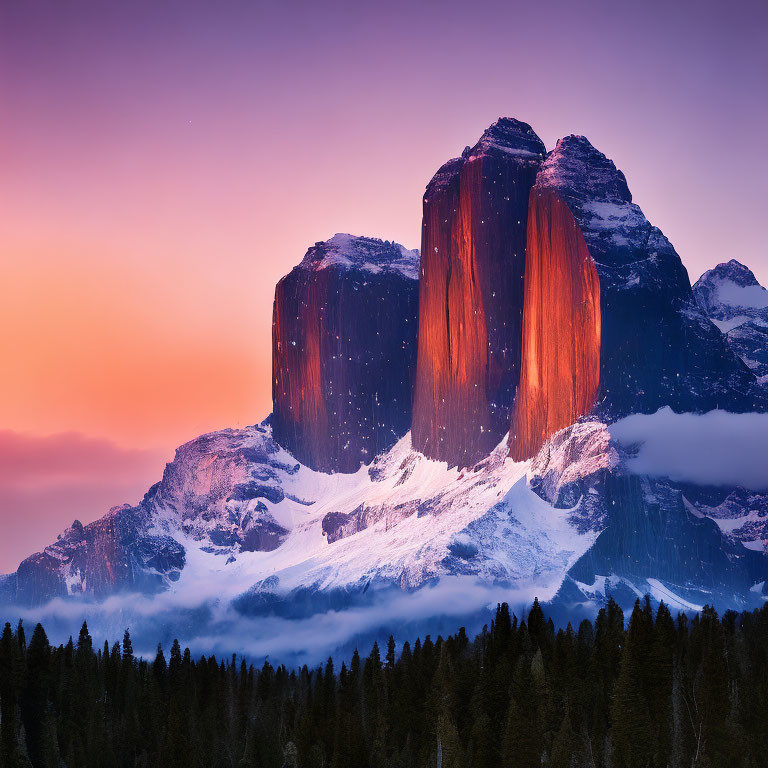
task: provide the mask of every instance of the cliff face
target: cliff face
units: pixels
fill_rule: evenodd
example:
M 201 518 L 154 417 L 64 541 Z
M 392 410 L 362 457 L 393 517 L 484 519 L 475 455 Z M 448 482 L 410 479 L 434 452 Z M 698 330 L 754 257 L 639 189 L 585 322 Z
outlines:
M 694 300 L 686 270 L 671 244 L 658 229 L 652 226 L 632 200 L 624 175 L 583 137 L 571 136 L 561 140 L 543 163 L 531 194 L 523 336 L 525 344 L 521 385 L 512 422 L 510 442 L 512 456 L 521 460 L 533 455 L 552 432 L 590 412 L 609 422 L 633 412 L 648 413 L 667 405 L 678 411 L 703 411 L 718 407 L 734 411 L 763 410 L 767 403 L 754 378 Z M 595 376 L 595 357 L 599 357 L 599 376 Z M 570 306 L 559 308 L 560 301 L 571 301 Z
M 273 429 L 276 440 L 306 465 L 320 471 L 354 472 L 392 444 L 410 428 L 416 348 L 418 285 L 418 252 L 376 239 L 339 235 L 310 249 L 301 264 L 277 284 L 273 317 Z
M 549 436 L 572 423 L 593 407 L 599 383 L 601 323 L 599 278 L 580 229 L 566 203 L 551 189 L 534 189 L 530 196 L 522 355 L 522 375 L 511 433 L 514 458 L 533 456 Z
M 472 149 L 467 148 L 461 157 L 447 162 L 430 181 L 423 200 L 422 254 L 419 305 L 419 338 L 412 432 L 414 447 L 429 457 L 464 467 L 489 454 L 506 432 L 519 376 L 528 197 L 545 149 L 529 125 L 504 117 L 491 126 Z

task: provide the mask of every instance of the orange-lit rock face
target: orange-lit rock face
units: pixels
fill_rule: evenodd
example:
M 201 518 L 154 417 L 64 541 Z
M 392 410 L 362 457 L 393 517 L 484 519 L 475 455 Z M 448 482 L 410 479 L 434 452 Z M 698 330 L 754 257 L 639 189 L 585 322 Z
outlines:
M 296 452 L 298 457 L 311 464 L 318 462 L 328 435 L 328 420 L 322 386 L 320 348 L 321 298 L 318 294 L 320 287 L 317 282 L 307 281 L 298 297 L 277 287 L 273 312 L 273 360 L 280 364 L 273 363 L 273 398 L 280 415 L 277 431 L 289 434 L 288 443 L 305 446 L 305 453 L 299 448 Z M 295 330 L 300 317 L 301 331 Z
M 429 457 L 464 467 L 489 454 L 507 432 L 519 371 L 528 197 L 540 163 L 543 146 L 529 126 L 510 120 L 500 120 L 485 133 L 474 149 L 443 165 L 428 186 L 424 197 L 419 314 L 419 337 L 412 432 L 413 446 Z
M 554 190 L 535 188 L 530 195 L 522 341 L 522 372 L 510 437 L 510 451 L 513 458 L 521 460 L 532 457 L 552 434 L 574 422 L 592 408 L 597 394 L 600 376 L 601 330 L 600 284 L 597 272 L 581 231 L 568 206 Z

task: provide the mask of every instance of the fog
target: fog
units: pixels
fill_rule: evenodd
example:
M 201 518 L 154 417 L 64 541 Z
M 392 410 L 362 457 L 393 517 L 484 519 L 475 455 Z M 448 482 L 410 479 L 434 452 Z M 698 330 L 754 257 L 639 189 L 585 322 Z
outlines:
M 196 656 L 214 653 L 220 658 L 236 653 L 259 665 L 265 658 L 291 666 L 320 663 L 329 656 L 348 658 L 355 647 L 367 653 L 374 639 L 383 644 L 392 633 L 399 648 L 406 639 L 413 644 L 417 636 L 455 633 L 463 625 L 471 637 L 492 619 L 497 603 L 506 601 L 519 616 L 525 615 L 534 598 L 533 589 L 513 589 L 507 586 L 483 584 L 473 577 L 446 577 L 436 583 L 412 592 L 405 592 L 396 588 L 370 589 L 359 604 L 336 610 L 327 610 L 296 618 L 288 618 L 271 613 L 246 615 L 233 607 L 231 597 L 218 595 L 220 585 L 210 584 L 206 592 L 201 592 L 200 582 L 189 582 L 189 586 L 151 596 L 128 594 L 114 596 L 101 603 L 57 599 L 41 608 L 2 608 L 2 620 L 14 622 L 22 618 L 29 633 L 37 621 L 42 623 L 53 643 L 64 643 L 71 634 L 75 639 L 83 620 L 87 620 L 92 635 L 99 646 L 121 640 L 125 629 L 130 628 L 135 653 L 151 659 L 159 642 L 167 650 L 175 637 Z

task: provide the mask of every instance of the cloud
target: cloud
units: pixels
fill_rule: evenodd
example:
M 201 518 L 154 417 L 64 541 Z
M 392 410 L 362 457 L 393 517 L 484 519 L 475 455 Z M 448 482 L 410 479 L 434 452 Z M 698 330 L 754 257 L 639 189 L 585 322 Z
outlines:
M 2 429 L 0 438 L 0 573 L 13 571 L 21 560 L 52 542 L 58 533 L 76 518 L 87 523 L 106 513 L 110 507 L 120 503 L 136 503 L 151 484 L 160 478 L 163 462 L 160 456 L 149 451 L 125 449 L 107 440 L 88 437 L 78 433 L 69 432 L 47 436 L 37 436 Z
M 158 456 L 150 451 L 123 448 L 108 440 L 89 437 L 73 431 L 46 436 L 38 436 L 0 429 L 0 487 L 7 488 L 12 487 L 19 488 L 44 485 L 59 485 L 66 483 L 103 482 L 105 476 L 118 483 L 134 479 L 137 473 L 142 473 L 150 469 L 157 470 Z
M 628 469 L 634 473 L 668 477 L 675 481 L 718 486 L 738 486 L 757 491 L 768 491 L 768 414 L 747 413 L 738 415 L 717 409 L 704 414 L 676 413 L 666 406 L 653 414 L 645 415 L 637 414 L 625 418 L 608 427 L 612 437 L 623 446 L 637 452 L 627 462 Z
M 474 577 L 452 576 L 413 592 L 405 592 L 396 587 L 369 591 L 365 604 L 342 609 L 325 611 L 299 618 L 288 618 L 272 615 L 243 615 L 233 607 L 229 596 L 215 595 L 219 590 L 214 583 L 200 590 L 200 582 L 193 580 L 184 588 L 151 596 L 131 594 L 116 595 L 99 604 L 59 599 L 37 609 L 4 608 L 0 619 L 13 621 L 20 615 L 28 626 L 41 621 L 53 642 L 62 643 L 71 635 L 75 637 L 84 618 L 98 644 L 119 640 L 125 628 L 130 627 L 136 653 L 152 659 L 158 641 L 167 649 L 175 637 L 196 655 L 214 653 L 220 658 L 236 653 L 257 664 L 266 657 L 291 665 L 319 664 L 330 655 L 348 657 L 354 647 L 367 651 L 375 638 L 382 645 L 391 633 L 399 645 L 406 640 L 412 642 L 419 636 L 454 633 L 464 624 L 471 636 L 492 618 L 496 603 L 507 601 L 520 616 L 526 613 L 536 594 L 533 585 L 523 589 L 482 582 Z

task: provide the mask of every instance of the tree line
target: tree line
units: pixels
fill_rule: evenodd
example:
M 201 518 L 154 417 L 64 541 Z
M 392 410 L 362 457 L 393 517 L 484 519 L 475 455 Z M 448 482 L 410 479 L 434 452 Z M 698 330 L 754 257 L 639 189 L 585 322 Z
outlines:
M 364 659 L 357 651 L 337 669 L 332 659 L 318 669 L 290 669 L 265 662 L 259 669 L 240 659 L 194 658 L 175 641 L 167 653 L 159 646 L 154 660 L 135 658 L 128 630 L 121 643 L 96 649 L 85 623 L 76 642 L 53 648 L 39 623 L 27 642 L 24 626 L 6 624 L 0 640 L 0 768 L 234 767 L 259 768 L 629 768 L 750 768 L 768 765 L 768 607 L 753 612 L 717 614 L 711 607 L 690 618 L 681 613 L 675 620 L 664 603 L 654 612 L 648 598 L 635 604 L 627 625 L 621 608 L 610 599 L 594 620 L 557 630 L 537 602 L 521 622 L 504 603 L 497 607 L 494 621 L 472 640 L 463 629 L 454 635 L 407 642 L 398 650 L 391 637 L 383 655 L 376 643 Z

